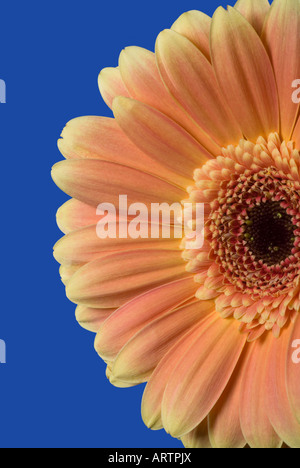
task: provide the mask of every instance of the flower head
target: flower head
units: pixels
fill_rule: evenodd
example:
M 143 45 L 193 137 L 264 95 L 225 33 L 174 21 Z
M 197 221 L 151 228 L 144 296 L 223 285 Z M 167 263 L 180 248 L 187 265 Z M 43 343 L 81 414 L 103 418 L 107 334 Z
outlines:
M 84 117 L 71 121 L 63 131 L 58 147 L 67 160 L 54 166 L 53 177 L 57 185 L 73 198 L 58 210 L 58 223 L 65 236 L 55 245 L 55 257 L 61 264 L 61 274 L 69 299 L 78 304 L 76 316 L 81 325 L 96 333 L 95 348 L 107 364 L 107 376 L 114 385 L 124 387 L 147 382 L 142 403 L 142 415 L 146 424 L 153 429 L 165 428 L 172 436 L 180 438 L 186 447 L 300 447 L 300 360 L 295 349 L 300 338 L 300 100 L 295 102 L 293 85 L 300 77 L 300 0 L 275 0 L 270 7 L 268 0 L 239 0 L 234 8 L 218 8 L 212 19 L 197 11 L 186 12 L 173 25 L 158 36 L 155 53 L 131 46 L 121 53 L 118 68 L 107 68 L 99 74 L 99 87 L 104 100 L 113 110 L 114 118 Z M 191 217 L 188 231 L 179 240 L 174 234 L 175 215 L 170 224 L 170 237 L 162 236 L 163 222 L 158 222 L 160 235 L 150 239 L 143 235 L 127 237 L 118 233 L 114 239 L 97 237 L 98 204 L 104 202 L 116 207 L 121 194 L 126 194 L 128 204 L 160 205 L 163 214 L 171 204 L 188 202 Z M 190 235 L 197 225 L 197 203 L 204 205 L 204 243 L 198 248 L 190 248 Z M 127 229 L 133 218 L 116 209 L 118 225 Z M 138 220 L 147 225 L 151 219 Z

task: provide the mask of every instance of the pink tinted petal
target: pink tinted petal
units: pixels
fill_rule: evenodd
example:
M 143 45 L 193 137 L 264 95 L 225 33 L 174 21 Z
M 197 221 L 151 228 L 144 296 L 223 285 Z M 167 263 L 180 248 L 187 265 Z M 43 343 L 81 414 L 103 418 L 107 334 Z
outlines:
M 129 97 L 128 91 L 122 79 L 119 68 L 105 68 L 99 73 L 98 81 L 99 89 L 103 99 L 108 106 L 108 107 L 112 108 L 112 102 L 116 96 L 124 96 Z
M 291 333 L 290 328 L 283 329 L 279 338 L 273 340 L 269 354 L 266 358 L 268 362 L 267 371 L 268 392 L 266 392 L 266 403 L 269 419 L 275 430 L 279 436 L 286 444 L 292 448 L 300 448 L 300 426 L 292 409 L 287 395 L 286 376 L 286 369 L 287 357 L 291 359 L 291 354 L 290 341 Z
M 98 353 L 103 359 L 113 361 L 123 346 L 137 333 L 154 320 L 183 303 L 188 299 L 194 297 L 196 286 L 192 276 L 172 282 L 164 284 L 145 293 L 136 297 L 121 307 L 104 323 L 102 328 L 95 341 L 95 348 Z
M 197 10 L 193 10 L 184 13 L 178 18 L 172 26 L 171 29 L 176 32 L 180 34 L 188 39 L 197 47 L 208 60 L 210 60 L 210 36 L 211 18 L 205 14 Z
M 187 434 L 182 437 L 181 439 L 183 443 L 186 448 L 212 448 L 210 442 L 210 440 L 208 434 L 208 426 L 207 417 L 206 419 L 196 427 L 196 428 Z
M 83 304 L 90 307 L 115 308 L 120 306 L 137 295 L 160 285 L 186 276 L 185 268 L 179 251 L 155 250 L 136 250 L 132 251 L 117 252 L 95 260 L 85 265 L 76 272 L 68 283 L 66 292 L 69 299 L 73 302 Z
M 243 434 L 247 443 L 253 448 L 279 448 L 282 442 L 276 433 L 268 417 L 266 405 L 266 394 L 269 390 L 270 383 L 266 380 L 266 369 L 268 365 L 267 355 L 274 339 L 272 333 L 266 333 L 263 338 L 255 340 L 254 342 L 249 344 L 247 363 L 245 363 L 242 379 L 240 402 L 240 418 Z
M 299 106 L 293 102 L 292 97 L 293 89 L 292 84 L 295 80 L 300 78 L 300 2 L 296 0 L 274 0 L 272 5 L 264 28 L 262 37 L 272 62 L 277 83 L 280 106 L 281 122 L 281 130 L 283 139 L 290 140 Z
M 286 369 L 286 378 L 288 394 L 289 399 L 292 409 L 293 413 L 296 417 L 300 424 L 300 362 L 299 363 L 300 355 L 300 318 L 298 313 L 293 330 L 291 334 L 289 344 L 287 356 Z
M 213 448 L 243 448 L 246 444 L 241 428 L 239 413 L 239 404 L 241 384 L 241 378 L 243 366 L 245 362 L 245 357 L 247 353 L 247 346 L 246 346 L 243 353 L 229 382 L 223 393 L 218 401 L 211 411 L 208 418 L 209 424 L 209 436 Z
M 254 28 L 260 36 L 262 31 L 265 19 L 270 8 L 270 4 L 269 4 L 268 0 L 238 0 L 234 7 L 236 9 L 241 13 Z
M 161 411 L 163 398 L 166 386 L 173 370 L 176 366 L 178 362 L 185 353 L 194 343 L 197 339 L 202 329 L 207 327 L 209 323 L 212 323 L 220 318 L 214 313 L 202 323 L 196 326 L 182 337 L 164 357 L 160 362 L 151 376 L 145 389 L 142 402 L 142 416 L 145 424 L 150 428 L 155 430 L 160 429 L 163 427 Z
M 82 305 L 78 305 L 76 309 L 76 318 L 79 324 L 84 328 L 89 331 L 96 333 L 98 332 L 103 322 L 113 313 L 115 309 L 108 309 L 92 308 L 86 307 Z
M 149 207 L 151 203 L 170 202 L 168 203 L 179 202 L 187 197 L 185 191 L 158 178 L 128 167 L 104 161 L 90 160 L 66 160 L 58 163 L 53 166 L 52 173 L 52 177 L 57 186 L 69 195 L 79 200 L 84 203 L 97 207 L 100 203 L 112 203 L 115 207 L 119 207 L 119 195 L 128 195 L 128 205 L 138 202 L 146 204 Z
M 195 428 L 207 415 L 218 400 L 229 380 L 237 363 L 246 341 L 246 336 L 238 332 L 239 323 L 233 319 L 224 320 L 219 318 L 200 331 L 199 336 L 189 349 L 182 355 L 169 378 L 163 398 L 162 411 L 162 418 L 165 429 L 174 437 L 179 437 Z
M 228 12 L 220 7 L 213 16 L 211 35 L 212 58 L 213 64 L 220 87 L 243 133 L 248 139 L 256 141 L 259 136 L 267 137 L 272 132 L 279 130 L 279 116 L 277 90 L 273 70 L 267 53 L 259 37 L 254 29 L 239 12 L 230 7 Z
M 124 98 L 117 98 L 114 102 L 113 109 L 117 122 L 130 139 L 144 152 L 170 170 L 174 171 L 174 180 L 184 186 L 188 185 L 192 182 L 193 171 L 198 167 L 200 167 L 212 157 L 203 147 L 180 126 L 163 114 L 152 107 L 143 104 L 136 100 Z
M 135 335 L 121 350 L 117 356 L 112 369 L 113 374 L 119 379 L 132 382 L 143 382 L 149 379 L 151 374 L 161 359 L 168 351 L 180 338 L 184 334 L 191 328 L 206 317 L 212 312 L 214 306 L 214 302 L 205 302 L 197 301 L 189 305 L 185 305 L 162 316 L 150 323 Z
M 192 117 L 219 145 L 224 146 L 231 143 L 238 142 L 242 135 L 239 130 L 238 126 L 224 101 L 218 86 L 211 64 L 195 45 L 183 36 L 171 30 L 164 30 L 158 37 L 156 44 L 156 56 L 161 75 L 166 85 L 172 94 Z

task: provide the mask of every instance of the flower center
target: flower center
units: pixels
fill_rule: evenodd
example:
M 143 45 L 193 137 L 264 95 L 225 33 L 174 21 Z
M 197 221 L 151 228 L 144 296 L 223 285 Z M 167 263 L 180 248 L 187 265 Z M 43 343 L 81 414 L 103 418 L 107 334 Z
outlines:
M 299 275 L 299 218 L 300 196 L 293 181 L 273 167 L 254 172 L 249 170 L 240 175 L 232 175 L 231 180 L 222 183 L 218 198 L 218 209 L 211 212 L 208 223 L 209 233 L 207 237 L 211 245 L 216 263 L 220 265 L 220 270 L 224 275 L 237 289 L 253 296 L 270 294 L 275 295 L 280 294 L 292 285 L 294 281 Z
M 195 296 L 201 300 L 215 300 L 216 309 L 222 318 L 233 317 L 241 322 L 241 330 L 247 332 L 249 341 L 255 340 L 266 330 L 272 330 L 275 337 L 279 336 L 281 330 L 289 320 L 293 321 L 300 308 L 300 154 L 292 141 L 288 142 L 282 141 L 277 133 L 273 133 L 266 139 L 260 136 L 255 142 L 241 140 L 237 146 L 230 145 L 222 149 L 222 153 L 194 172 L 194 185 L 188 188 L 189 199 L 191 203 L 203 203 L 205 216 L 204 243 L 203 247 L 195 251 L 189 249 L 186 237 L 182 242 L 183 258 L 187 261 L 186 270 L 194 274 L 195 281 L 200 285 Z
M 285 260 L 291 255 L 295 240 L 295 235 L 294 233 L 295 227 L 292 216 L 287 213 L 285 209 L 281 207 L 280 202 L 268 201 L 255 206 L 247 212 L 248 219 L 245 221 L 244 238 L 250 250 L 257 260 L 262 260 L 266 265 L 270 266 L 278 264 Z

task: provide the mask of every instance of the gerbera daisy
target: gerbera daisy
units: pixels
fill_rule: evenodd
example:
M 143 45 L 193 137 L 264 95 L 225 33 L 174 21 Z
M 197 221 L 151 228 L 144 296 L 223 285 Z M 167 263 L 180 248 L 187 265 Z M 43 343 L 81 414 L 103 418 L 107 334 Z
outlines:
M 125 387 L 147 382 L 142 403 L 142 416 L 147 426 L 153 429 L 164 429 L 187 447 L 251 447 L 255 448 L 300 447 L 300 365 L 293 357 L 300 335 L 300 106 L 292 97 L 294 80 L 300 79 L 300 0 L 275 0 L 270 7 L 268 0 L 239 0 L 234 7 L 218 8 L 212 19 L 197 10 L 183 14 L 170 29 L 162 32 L 157 39 L 155 53 L 136 47 L 128 47 L 121 53 L 118 67 L 104 69 L 99 75 L 99 87 L 104 100 L 113 110 L 114 118 L 82 117 L 68 123 L 59 142 L 59 148 L 66 160 L 53 166 L 53 180 L 72 199 L 60 208 L 57 215 L 58 225 L 65 235 L 55 246 L 55 257 L 61 264 L 61 274 L 68 298 L 77 304 L 76 317 L 82 326 L 96 333 L 95 348 L 107 364 L 107 376 L 114 385 Z M 126 194 L 130 203 L 167 203 L 184 202 L 204 204 L 205 240 L 200 250 L 190 249 L 186 238 L 131 238 L 99 239 L 95 231 L 99 218 L 95 210 L 102 201 L 117 205 L 119 194 Z M 119 223 L 129 222 L 119 212 Z

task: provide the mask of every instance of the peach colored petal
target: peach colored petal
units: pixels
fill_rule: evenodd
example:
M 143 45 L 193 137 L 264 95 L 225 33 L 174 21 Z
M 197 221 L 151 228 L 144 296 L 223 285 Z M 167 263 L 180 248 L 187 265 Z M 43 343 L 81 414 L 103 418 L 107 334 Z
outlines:
M 205 14 L 197 10 L 192 10 L 182 14 L 175 22 L 170 29 L 180 34 L 188 39 L 197 47 L 208 60 L 210 60 L 210 36 L 211 18 Z
M 246 336 L 238 332 L 239 324 L 233 319 L 218 319 L 211 322 L 206 328 L 201 329 L 197 339 L 181 357 L 170 375 L 164 394 L 162 406 L 162 419 L 165 429 L 174 437 L 180 437 L 195 428 L 208 414 L 219 398 L 227 384 L 232 374 L 240 356 L 246 341 Z
M 287 393 L 286 378 L 286 366 L 287 358 L 291 358 L 290 354 L 290 342 L 291 332 L 289 327 L 281 331 L 280 339 L 273 339 L 270 349 L 270 354 L 264 358 L 268 361 L 267 372 L 268 391 L 265 393 L 266 401 L 266 407 L 270 421 L 279 437 L 291 448 L 300 448 L 300 426 L 291 408 Z
M 204 146 L 209 152 L 215 155 L 220 154 L 220 147 L 193 121 L 165 87 L 158 70 L 154 53 L 139 47 L 127 47 L 120 55 L 119 61 L 121 74 L 126 85 L 130 92 L 131 97 L 158 110 L 173 120 L 182 127 Z
M 111 108 L 113 100 L 116 96 L 124 96 L 129 97 L 129 93 L 122 79 L 119 68 L 114 68 L 108 67 L 110 68 L 104 68 L 100 73 L 98 79 L 98 83 L 99 89 L 103 99 L 107 105 Z
M 295 122 L 296 115 L 300 106 L 293 102 L 292 97 L 293 89 L 292 84 L 295 80 L 300 78 L 300 2 L 296 0 L 274 0 L 271 7 L 262 35 L 262 39 L 270 56 L 272 62 L 277 83 L 280 106 L 281 122 L 281 131 L 283 138 L 290 141 Z
M 113 106 L 113 111 L 117 122 L 130 139 L 144 152 L 149 155 L 152 159 L 162 163 L 165 168 L 174 171 L 174 181 L 178 179 L 181 186 L 186 186 L 191 183 L 194 170 L 213 157 L 206 150 L 180 126 L 163 114 L 152 107 L 143 104 L 135 100 L 121 97 L 115 99 Z
M 134 383 L 141 382 L 148 380 L 156 366 L 166 353 L 188 330 L 208 316 L 212 311 L 214 307 L 213 302 L 207 301 L 203 302 L 195 300 L 194 302 L 188 305 L 184 305 L 161 316 L 149 324 L 137 333 L 121 350 L 117 356 L 113 366 L 112 371 L 116 378 Z
M 212 448 L 210 442 L 210 440 L 208 434 L 208 426 L 207 417 L 206 419 L 196 427 L 196 428 L 182 437 L 181 439 L 183 443 L 186 448 Z
M 179 251 L 180 239 L 158 239 L 144 238 L 134 239 L 130 237 L 126 238 L 114 238 L 100 239 L 97 234 L 96 227 L 92 225 L 70 233 L 59 240 L 54 247 L 54 258 L 60 263 L 72 264 L 85 263 L 89 262 L 101 256 L 106 255 L 112 252 L 123 250 L 152 249 L 157 250 L 162 249 Z M 120 222 L 117 227 L 117 232 L 119 227 Z
M 273 70 L 267 53 L 259 37 L 254 29 L 239 12 L 228 6 L 228 13 L 221 7 L 216 10 L 213 17 L 211 33 L 212 61 L 220 87 L 235 117 L 239 123 L 242 132 L 247 138 L 256 140 L 259 136 L 267 137 L 271 133 L 279 130 L 279 116 L 277 90 Z
M 241 428 L 239 413 L 239 404 L 241 384 L 241 375 L 247 352 L 247 346 L 246 346 L 233 374 L 226 388 L 218 401 L 211 411 L 208 418 L 209 428 L 209 437 L 213 448 L 243 448 L 246 444 Z
M 289 399 L 293 412 L 297 419 L 300 424 L 300 384 L 299 386 L 300 378 L 300 363 L 297 363 L 297 361 L 300 357 L 299 347 L 300 333 L 300 317 L 298 313 L 290 338 L 286 364 L 286 378 L 288 395 Z
M 237 10 L 241 13 L 254 28 L 260 36 L 262 31 L 265 19 L 270 8 L 270 4 L 269 4 L 268 0 L 238 0 L 234 7 Z
M 185 268 L 180 255 L 180 252 L 163 250 L 141 250 L 117 252 L 95 260 L 85 265 L 74 274 L 68 283 L 66 291 L 68 298 L 73 302 L 83 304 L 90 307 L 115 308 L 120 306 L 134 297 L 139 294 L 167 282 L 181 278 L 186 275 Z
M 90 160 L 66 160 L 58 163 L 53 166 L 52 173 L 52 177 L 54 181 L 59 188 L 71 196 L 85 203 L 96 207 L 101 203 L 112 203 L 115 207 L 119 207 L 119 195 L 128 195 L 128 205 L 138 202 L 143 203 L 149 206 L 153 203 L 168 202 L 168 203 L 179 202 L 186 197 L 186 192 L 175 186 L 156 177 L 125 166 L 104 161 Z
M 76 307 L 76 318 L 79 324 L 84 328 L 89 331 L 96 333 L 98 332 L 103 322 L 113 313 L 115 309 L 110 309 L 92 308 L 81 305 Z
M 161 410 L 164 392 L 169 379 L 172 372 L 181 358 L 197 339 L 202 329 L 206 327 L 211 323 L 219 319 L 218 315 L 214 313 L 199 325 L 197 325 L 183 336 L 166 354 L 160 362 L 151 376 L 145 388 L 142 401 L 142 417 L 145 424 L 150 428 L 154 430 L 162 429 L 163 425 L 161 417 Z
M 68 159 L 99 159 L 124 164 L 135 167 L 141 158 L 141 168 L 146 168 L 149 162 L 149 158 L 145 155 L 129 140 L 113 118 L 94 116 L 86 116 L 73 119 L 68 122 L 62 132 L 61 137 L 58 141 L 58 146 L 63 156 Z M 122 151 L 120 153 L 120 147 L 122 147 Z
M 184 37 L 172 30 L 165 30 L 158 36 L 156 44 L 156 52 L 157 62 L 163 79 L 170 92 L 199 125 L 221 146 L 238 142 L 242 135 L 230 111 L 224 101 L 214 75 L 213 69 L 210 63 L 194 44 Z
M 98 159 L 125 165 L 131 167 L 153 174 L 170 181 L 177 177 L 173 170 L 168 169 L 165 165 L 163 161 L 156 160 L 148 156 L 135 145 L 125 134 L 118 125 L 115 119 L 95 116 L 87 116 L 74 119 L 67 124 L 62 133 L 61 138 L 58 142 L 58 146 L 63 156 L 69 159 Z M 187 179 L 183 179 L 184 187 Z
M 266 406 L 266 392 L 270 391 L 269 387 L 270 383 L 266 379 L 266 369 L 268 365 L 267 355 L 274 339 L 272 334 L 268 333 L 262 339 L 249 343 L 248 356 L 244 369 L 242 379 L 240 402 L 240 418 L 242 430 L 246 441 L 251 448 L 279 448 L 282 442 L 274 430 L 272 425 L 268 417 Z
M 86 204 L 75 199 L 71 199 L 62 205 L 58 210 L 56 216 L 57 223 L 60 230 L 65 234 L 67 234 L 73 231 L 89 225 L 95 225 L 99 221 L 99 217 L 96 213 L 95 207 Z
M 104 359 L 113 361 L 123 346 L 138 332 L 154 320 L 179 306 L 188 299 L 193 297 L 196 290 L 196 286 L 192 276 L 172 282 L 164 284 L 141 295 L 136 297 L 132 300 L 121 307 L 104 323 L 102 328 L 95 341 L 95 348 L 99 355 Z

